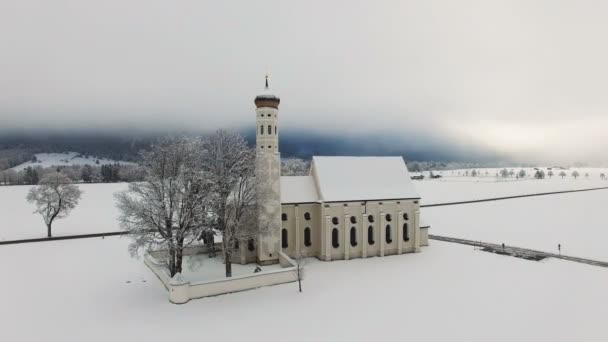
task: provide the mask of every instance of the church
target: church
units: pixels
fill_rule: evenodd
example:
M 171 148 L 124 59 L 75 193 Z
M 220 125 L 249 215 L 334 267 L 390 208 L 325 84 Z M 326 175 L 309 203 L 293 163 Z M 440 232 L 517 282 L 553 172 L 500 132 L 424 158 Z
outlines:
M 428 226 L 420 225 L 420 197 L 417 193 L 402 157 L 365 157 L 313 156 L 308 176 L 281 176 L 281 163 L 279 147 L 279 110 L 280 98 L 269 90 L 267 77 L 264 91 L 255 98 L 256 112 L 256 157 L 258 177 L 268 177 L 269 192 L 259 210 L 259 223 L 269 228 L 259 236 L 255 248 L 240 243 L 239 254 L 241 263 L 258 262 L 261 266 L 279 262 L 279 251 L 291 257 L 314 257 L 326 261 L 420 252 L 420 247 L 428 245 Z

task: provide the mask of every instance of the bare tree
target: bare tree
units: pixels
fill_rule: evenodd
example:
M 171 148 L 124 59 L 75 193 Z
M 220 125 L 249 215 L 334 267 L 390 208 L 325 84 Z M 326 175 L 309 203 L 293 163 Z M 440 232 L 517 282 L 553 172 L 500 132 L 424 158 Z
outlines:
M 142 154 L 145 173 L 145 181 L 130 183 L 128 190 L 116 194 L 117 204 L 120 211 L 119 222 L 122 229 L 128 231 L 133 240 L 129 247 L 130 255 L 136 255 L 140 249 L 152 250 L 159 249 L 168 251 L 162 265 L 167 268 L 171 277 L 182 271 L 183 252 L 185 247 L 196 241 L 206 227 L 207 207 L 210 185 L 201 175 L 198 155 L 199 143 L 188 138 L 163 138 L 153 145 L 150 151 Z
M 72 209 L 76 207 L 81 196 L 82 192 L 77 186 L 70 184 L 71 180 L 63 174 L 55 172 L 55 173 L 45 175 L 40 181 L 38 186 L 31 188 L 27 196 L 28 201 L 35 204 L 36 209 L 33 213 L 38 213 L 42 216 L 47 228 L 47 236 L 52 238 L 52 225 L 54 220 L 63 218 L 69 215 Z
M 553 178 L 552 177 L 554 174 L 552 170 L 549 170 L 547 174 L 549 178 Z
M 305 274 L 305 267 L 307 263 L 307 260 L 298 252 L 297 258 L 293 258 L 296 265 L 296 277 L 298 281 L 299 292 L 302 292 L 302 280 L 304 280 Z
M 559 174 L 560 177 L 562 177 L 562 180 L 567 175 L 565 171 L 561 171 Z
M 575 170 L 575 171 L 572 172 L 572 178 L 573 176 L 576 180 L 580 175 L 579 172 Z
M 600 179 L 605 180 L 606 178 L 606 177 L 605 173 L 601 173 L 600 175 Z
M 243 137 L 238 134 L 220 130 L 202 140 L 202 164 L 204 173 L 212 185 L 212 194 L 210 203 L 213 214 L 213 229 L 222 235 L 222 249 L 225 266 L 226 277 L 232 277 L 232 257 L 240 241 L 246 242 L 257 237 L 265 225 L 257 223 L 257 202 L 261 203 L 263 200 L 260 196 L 264 194 L 265 181 L 261 179 L 256 179 L 255 164 L 255 151 L 248 147 Z

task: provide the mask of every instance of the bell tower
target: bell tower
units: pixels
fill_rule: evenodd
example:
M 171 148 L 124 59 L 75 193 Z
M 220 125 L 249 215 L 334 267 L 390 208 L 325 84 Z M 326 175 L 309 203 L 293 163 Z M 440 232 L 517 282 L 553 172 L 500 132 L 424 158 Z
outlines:
M 256 112 L 256 176 L 263 188 L 258 195 L 259 206 L 258 223 L 262 231 L 258 239 L 257 256 L 260 265 L 278 263 L 278 253 L 280 252 L 281 216 L 280 185 L 281 170 L 278 134 L 278 121 L 280 98 L 271 92 L 269 88 L 268 75 L 266 75 L 264 91 L 255 98 Z

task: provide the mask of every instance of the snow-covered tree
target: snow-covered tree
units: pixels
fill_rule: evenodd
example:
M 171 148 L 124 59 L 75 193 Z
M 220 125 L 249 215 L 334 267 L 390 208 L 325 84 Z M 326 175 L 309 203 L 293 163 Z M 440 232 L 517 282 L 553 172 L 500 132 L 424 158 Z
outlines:
M 600 179 L 605 180 L 606 178 L 606 177 L 605 173 L 601 173 L 600 175 Z
M 500 176 L 503 178 L 507 178 L 509 175 L 509 171 L 505 168 L 503 168 L 500 172 Z
M 589 178 L 589 173 L 585 173 L 585 178 Z
M 281 174 L 285 176 L 304 176 L 309 174 L 310 168 L 310 162 L 299 158 L 289 158 L 281 160 Z
M 562 179 L 567 176 L 566 172 L 565 171 L 561 171 L 559 174 L 560 177 L 562 177 Z
M 472 170 L 471 175 L 472 177 L 476 177 L 478 174 L 476 170 Z
M 545 174 L 543 170 L 537 170 L 534 175 L 535 178 L 538 179 L 543 179 L 545 178 Z
M 518 173 L 518 175 L 517 173 L 518 178 L 525 178 L 526 176 L 526 171 L 523 169 L 521 169 Z
M 182 271 L 183 252 L 185 248 L 197 240 L 206 227 L 205 223 L 208 216 L 208 202 L 211 186 L 201 173 L 200 161 L 198 153 L 200 147 L 197 141 L 185 138 L 164 138 L 155 143 L 148 152 L 142 154 L 145 181 L 130 183 L 128 190 L 116 194 L 117 204 L 120 212 L 119 221 L 121 228 L 127 231 L 133 240 L 129 247 L 130 255 L 137 255 L 139 250 L 166 250 L 162 266 L 166 267 L 171 277 Z
M 34 212 L 41 215 L 47 227 L 47 236 L 52 238 L 52 225 L 55 220 L 68 216 L 72 209 L 74 209 L 78 203 L 81 196 L 82 192 L 77 186 L 70 184 L 71 180 L 63 174 L 55 172 L 55 173 L 45 175 L 40 181 L 38 186 L 31 188 L 27 196 L 28 201 L 35 204 L 36 208 Z
M 510 170 L 509 171 L 509 175 L 510 177 L 514 177 L 515 173 L 516 172 L 512 169 Z
M 83 182 L 88 183 L 92 182 L 93 178 L 93 168 L 89 165 L 84 165 L 81 171 L 81 178 Z
M 575 171 L 572 172 L 572 177 L 576 179 L 580 176 L 579 172 L 575 170 Z
M 256 179 L 256 167 L 255 150 L 247 146 L 246 142 L 241 135 L 220 130 L 203 139 L 201 151 L 203 170 L 212 187 L 212 195 L 210 199 L 210 207 L 213 214 L 212 228 L 222 236 L 222 249 L 225 266 L 226 277 L 232 277 L 232 257 L 240 242 L 247 243 L 251 240 L 257 238 L 266 225 L 258 221 L 256 201 L 263 203 L 266 192 L 266 181 L 262 179 Z
M 549 178 L 553 178 L 552 177 L 554 174 L 552 170 L 549 170 L 547 174 Z

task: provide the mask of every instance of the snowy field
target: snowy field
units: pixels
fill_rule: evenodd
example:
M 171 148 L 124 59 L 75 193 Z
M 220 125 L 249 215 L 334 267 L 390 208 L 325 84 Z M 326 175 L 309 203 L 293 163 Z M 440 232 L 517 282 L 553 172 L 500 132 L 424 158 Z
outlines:
M 12 170 L 19 171 L 24 169 L 30 166 L 35 167 L 39 166 L 42 167 L 63 166 L 80 165 L 90 165 L 92 166 L 119 163 L 125 165 L 136 165 L 135 163 L 120 161 L 115 161 L 110 159 L 89 157 L 90 158 L 85 158 L 76 152 L 68 152 L 64 153 L 42 153 L 36 154 L 37 161 L 35 162 L 30 161 L 19 165 L 12 168 Z
M 118 211 L 115 205 L 113 194 L 118 191 L 126 190 L 128 186 L 126 183 L 117 183 L 113 184 L 78 184 L 83 193 L 80 203 L 67 218 L 57 220 L 53 225 L 53 236 L 119 231 L 118 222 L 117 223 Z M 26 201 L 26 196 L 31 186 L 1 186 L 0 191 L 0 211 L 2 218 L 0 229 L 0 241 L 20 239 L 46 237 L 46 227 L 41 216 L 33 213 L 35 207 Z
M 577 169 L 582 176 L 575 179 L 570 176 L 563 179 L 555 176 L 551 179 L 536 180 L 530 177 L 518 180 L 511 178 L 504 179 L 493 176 L 483 177 L 450 176 L 451 171 L 444 171 L 444 177 L 439 179 L 426 179 L 414 182 L 416 189 L 422 198 L 421 203 L 428 204 L 461 201 L 526 194 L 603 187 L 608 187 L 608 180 L 600 180 L 600 173 L 608 173 L 607 169 Z M 590 173 L 589 178 L 584 177 L 584 173 Z M 571 171 L 565 171 L 570 175 Z
M 506 200 L 502 201 L 440 207 L 423 208 L 421 213 L 425 221 L 430 224 L 432 234 L 513 245 L 557 253 L 557 245 L 562 244 L 562 253 L 574 256 L 608 261 L 608 216 L 606 216 L 608 201 L 608 190 L 595 191 Z
M 309 264 L 303 293 L 299 294 L 295 283 L 190 301 L 183 305 L 169 304 L 164 286 L 140 260 L 130 258 L 127 252 L 127 238 L 109 238 L 48 242 L 22 245 L 0 246 L 0 266 L 6 276 L 0 286 L 0 320 L 2 324 L 2 341 L 17 341 L 176 341 L 192 339 L 266 341 L 282 338 L 292 341 L 373 341 L 383 339 L 425 341 L 607 341 L 605 322 L 608 315 L 608 269 L 556 260 L 534 262 L 477 251 L 471 247 L 433 241 L 431 246 L 417 254 L 333 262 L 316 261 Z

